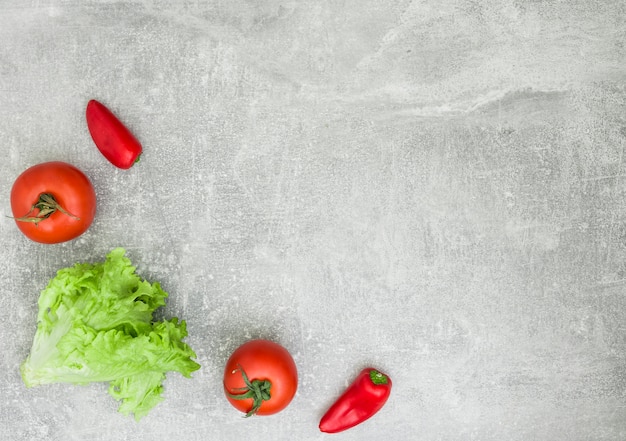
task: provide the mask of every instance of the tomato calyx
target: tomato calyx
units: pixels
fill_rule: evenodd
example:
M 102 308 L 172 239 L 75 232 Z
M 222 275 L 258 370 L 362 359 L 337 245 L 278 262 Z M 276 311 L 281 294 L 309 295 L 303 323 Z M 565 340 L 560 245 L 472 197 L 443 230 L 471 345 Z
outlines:
M 257 413 L 263 402 L 270 400 L 271 396 L 270 392 L 271 388 L 271 382 L 268 380 L 254 380 L 250 381 L 247 375 L 241 366 L 239 364 L 237 369 L 232 372 L 240 371 L 246 386 L 241 388 L 235 389 L 243 392 L 240 394 L 227 394 L 232 398 L 238 400 L 253 399 L 253 407 L 246 413 L 245 417 L 249 417 Z
M 33 204 L 29 212 L 25 215 L 14 220 L 24 222 L 30 222 L 35 224 L 35 226 L 40 222 L 48 218 L 54 213 L 58 211 L 68 216 L 79 220 L 79 217 L 72 214 L 62 207 L 51 193 L 41 193 L 38 198 L 37 202 Z M 36 214 L 33 213 L 37 210 Z

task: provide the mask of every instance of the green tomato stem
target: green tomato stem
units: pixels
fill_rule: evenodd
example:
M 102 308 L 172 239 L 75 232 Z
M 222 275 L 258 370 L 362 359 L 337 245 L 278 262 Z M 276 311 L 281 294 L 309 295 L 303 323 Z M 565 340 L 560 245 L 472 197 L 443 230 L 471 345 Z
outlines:
M 227 393 L 232 398 L 238 400 L 253 399 L 253 407 L 246 413 L 245 418 L 249 417 L 257 413 L 263 402 L 271 399 L 271 382 L 268 380 L 254 380 L 250 381 L 247 375 L 241 366 L 238 364 L 238 369 L 241 373 L 246 387 L 238 388 L 244 393 L 238 394 Z
M 36 225 L 43 220 L 48 218 L 57 211 L 78 220 L 80 218 L 70 213 L 59 204 L 51 193 L 41 193 L 38 198 L 37 202 L 33 205 L 28 213 L 21 217 L 15 219 L 16 221 L 25 222 L 30 222 Z M 37 209 L 38 211 L 34 216 L 33 213 Z

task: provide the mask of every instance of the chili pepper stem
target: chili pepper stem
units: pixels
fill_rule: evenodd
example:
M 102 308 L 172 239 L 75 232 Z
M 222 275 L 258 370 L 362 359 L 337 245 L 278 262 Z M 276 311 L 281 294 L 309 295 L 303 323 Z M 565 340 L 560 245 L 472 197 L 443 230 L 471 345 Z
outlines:
M 80 218 L 70 213 L 57 202 L 54 196 L 50 193 L 41 193 L 38 198 L 37 202 L 33 205 L 27 214 L 21 217 L 15 218 L 16 221 L 34 223 L 36 227 L 38 223 L 50 217 L 54 213 L 58 211 L 79 221 Z M 38 210 L 38 212 L 33 215 L 34 210 Z
M 369 371 L 369 376 L 373 384 L 379 385 L 388 384 L 389 380 L 387 376 L 384 374 L 374 369 L 373 369 Z

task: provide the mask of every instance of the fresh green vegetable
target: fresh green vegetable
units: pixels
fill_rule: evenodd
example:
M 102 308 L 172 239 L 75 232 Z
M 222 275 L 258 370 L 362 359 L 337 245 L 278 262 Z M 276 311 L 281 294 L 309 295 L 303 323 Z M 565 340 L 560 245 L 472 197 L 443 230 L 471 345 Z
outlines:
M 41 293 L 38 303 L 39 308 L 37 329 L 29 356 L 21 366 L 23 382 L 29 387 L 51 383 L 87 384 L 93 382 L 110 382 L 109 393 L 121 403 L 119 411 L 126 415 L 132 413 L 138 421 L 161 401 L 162 385 L 167 371 L 176 371 L 187 377 L 201 366 L 191 359 L 197 357 L 192 349 L 182 341 L 187 334 L 185 322 L 177 319 L 153 321 L 153 311 L 165 304 L 166 293 L 158 284 L 141 280 L 122 248 L 117 248 L 108 253 L 105 263 L 89 264 L 77 264 L 72 267 L 61 269 Z

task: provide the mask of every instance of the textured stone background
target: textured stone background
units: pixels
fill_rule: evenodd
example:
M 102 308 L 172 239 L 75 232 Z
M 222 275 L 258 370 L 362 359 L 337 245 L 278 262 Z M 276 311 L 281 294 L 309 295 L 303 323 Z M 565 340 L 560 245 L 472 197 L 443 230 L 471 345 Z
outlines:
M 4 440 L 324 440 L 316 425 L 324 411 L 363 365 L 372 364 L 392 375 L 395 389 L 386 407 L 368 423 L 331 438 L 341 440 L 625 440 L 626 432 L 626 6 L 622 0 L 442 0 L 164 1 L 2 0 L 0 4 L 0 232 L 3 242 L 0 252 L 0 438 Z M 38 293 L 58 269 L 78 261 L 99 261 L 115 246 L 124 246 L 143 277 L 160 281 L 171 296 L 165 314 L 185 318 L 202 369 L 190 380 L 171 374 L 166 381 L 166 400 L 139 423 L 119 415 L 104 385 L 25 388 L 17 371 L 33 340 Z M 93 228 L 74 242 L 46 247 L 24 239 L 10 218 L 9 193 L 13 181 L 26 167 L 48 160 L 66 160 L 83 169 L 93 181 L 100 202 Z M 292 351 L 300 370 L 300 390 L 290 407 L 276 416 L 244 420 L 222 397 L 222 368 L 231 351 L 253 336 L 274 339 Z M 103 101 L 124 120 L 144 144 L 143 160 L 129 171 L 116 170 L 95 150 L 84 123 L 84 108 L 91 97 Z

